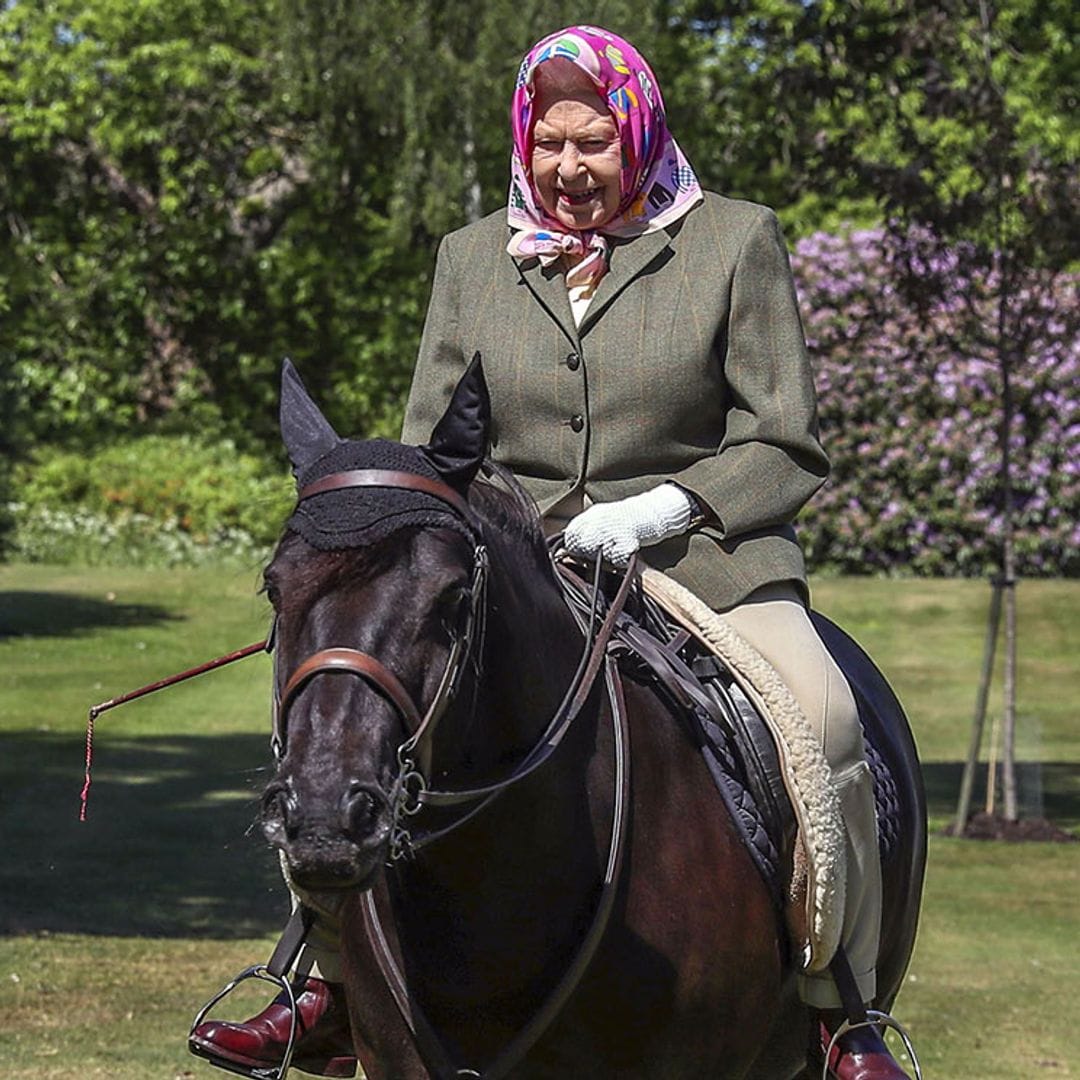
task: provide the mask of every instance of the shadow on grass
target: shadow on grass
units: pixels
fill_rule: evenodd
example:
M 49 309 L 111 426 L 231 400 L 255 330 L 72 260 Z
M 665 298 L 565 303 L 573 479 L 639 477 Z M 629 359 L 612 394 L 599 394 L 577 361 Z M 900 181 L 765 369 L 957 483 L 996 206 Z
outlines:
M 283 924 L 289 904 L 274 856 L 253 825 L 270 758 L 266 737 L 252 735 L 98 740 L 87 823 L 77 821 L 85 752 L 81 739 L 53 734 L 21 733 L 0 737 L 0 829 L 6 846 L 0 866 L 0 934 L 51 932 L 178 937 L 249 937 L 271 932 Z
M 23 731 L 0 737 L 0 831 L 6 846 L 0 865 L 0 934 L 54 932 L 194 938 L 242 938 L 272 933 L 282 925 L 289 906 L 275 858 L 255 826 L 260 792 L 268 776 L 270 752 L 263 735 L 101 738 L 95 750 L 95 768 L 87 823 L 77 821 L 85 751 L 80 737 Z M 1019 769 L 1022 814 L 1046 817 L 1065 828 L 1080 828 L 1080 763 L 1023 763 Z M 931 818 L 948 820 L 954 812 L 962 768 L 961 762 L 932 762 L 923 765 Z M 984 768 L 975 792 L 974 808 L 982 809 Z
M 127 627 L 153 624 L 176 620 L 180 617 L 157 605 L 118 603 L 74 593 L 33 591 L 2 591 L 0 595 L 0 637 L 64 637 L 77 635 L 94 629 Z
M 1017 764 L 1018 803 L 1021 818 L 1046 818 L 1063 829 L 1074 830 L 1080 827 L 1080 762 L 1022 762 Z M 932 820 L 944 818 L 951 820 L 955 815 L 964 766 L 962 762 L 932 762 L 921 764 L 926 789 L 929 815 Z M 981 811 L 985 806 L 987 779 L 985 762 L 977 770 L 973 791 L 972 811 Z M 1001 794 L 999 781 L 997 810 L 1001 809 Z

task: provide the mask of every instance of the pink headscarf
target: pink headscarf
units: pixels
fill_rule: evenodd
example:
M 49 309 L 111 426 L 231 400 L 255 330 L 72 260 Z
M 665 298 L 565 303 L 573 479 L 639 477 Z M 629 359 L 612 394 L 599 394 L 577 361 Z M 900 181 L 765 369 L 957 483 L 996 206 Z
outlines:
M 520 68 L 511 106 L 513 145 L 507 222 L 515 229 L 507 248 L 511 255 L 522 257 L 536 256 L 547 266 L 565 253 L 587 255 L 567 276 L 568 285 L 593 284 L 606 272 L 608 244 L 604 236 L 632 237 L 664 228 L 685 214 L 703 198 L 696 175 L 668 130 L 659 86 L 649 65 L 629 42 L 603 29 L 590 26 L 572 26 L 544 38 L 527 53 Z M 544 210 L 532 177 L 534 77 L 537 66 L 553 58 L 566 58 L 586 73 L 607 103 L 618 130 L 622 148 L 621 198 L 617 214 L 597 230 L 572 231 Z

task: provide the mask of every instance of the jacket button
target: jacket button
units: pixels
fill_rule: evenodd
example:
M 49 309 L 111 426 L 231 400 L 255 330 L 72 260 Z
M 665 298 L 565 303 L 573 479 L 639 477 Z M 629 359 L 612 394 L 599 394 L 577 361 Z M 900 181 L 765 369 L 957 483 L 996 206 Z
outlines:
M 577 433 L 582 431 L 585 425 L 585 422 L 583 416 L 579 414 L 575 414 L 570 421 L 570 425 L 573 431 Z
M 571 352 L 566 358 L 565 362 L 570 371 L 576 371 L 580 366 L 581 363 L 579 354 L 575 352 Z

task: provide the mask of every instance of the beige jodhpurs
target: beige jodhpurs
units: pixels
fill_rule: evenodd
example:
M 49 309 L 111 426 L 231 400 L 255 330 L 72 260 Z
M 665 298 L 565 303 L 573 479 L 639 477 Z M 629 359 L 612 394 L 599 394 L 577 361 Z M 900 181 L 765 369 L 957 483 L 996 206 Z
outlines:
M 856 706 L 848 683 L 821 641 L 793 584 L 779 583 L 763 587 L 733 609 L 718 614 L 773 665 L 790 690 L 819 737 L 839 791 L 847 833 L 847 880 L 842 942 L 865 1003 L 873 999 L 876 986 L 875 967 L 879 941 L 881 913 L 881 876 L 872 783 L 866 760 Z M 341 981 L 337 917 L 330 896 L 301 896 L 318 914 L 296 968 L 330 981 Z M 838 1008 L 841 1003 L 830 973 L 799 975 L 800 994 L 807 1004 L 817 1008 Z
M 856 705 L 847 681 L 819 637 L 793 584 L 780 583 L 762 587 L 734 608 L 718 615 L 769 661 L 787 685 L 819 738 L 839 792 L 847 834 L 847 866 L 846 899 L 841 940 L 865 1003 L 873 999 L 876 988 L 875 971 L 881 920 L 881 875 L 872 782 L 865 755 Z M 799 991 L 805 1003 L 818 1008 L 836 1008 L 842 1005 L 829 972 L 799 976 Z

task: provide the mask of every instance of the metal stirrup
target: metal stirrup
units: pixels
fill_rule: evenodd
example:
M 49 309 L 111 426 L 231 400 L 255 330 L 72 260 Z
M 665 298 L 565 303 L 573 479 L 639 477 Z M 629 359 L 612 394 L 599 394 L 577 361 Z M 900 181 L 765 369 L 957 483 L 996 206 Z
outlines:
M 252 1080 L 284 1080 L 290 1068 L 299 1029 L 299 1013 L 295 992 L 287 976 L 306 938 L 314 917 L 313 912 L 302 905 L 297 905 L 290 917 L 280 939 L 267 963 L 249 966 L 228 983 L 201 1008 L 193 1020 L 189 1033 L 189 1049 L 198 1056 L 207 1056 L 207 1051 L 193 1047 L 191 1038 L 213 1008 L 242 982 L 253 979 L 269 982 L 284 991 L 290 1013 L 290 1030 L 285 1052 L 279 1065 L 263 1067 L 256 1066 L 246 1067 L 224 1059 L 211 1059 L 213 1063 Z
M 298 1010 L 293 989 L 288 979 L 271 974 L 265 965 L 252 965 L 235 977 L 200 1010 L 193 1021 L 189 1036 L 189 1049 L 198 1056 L 207 1057 L 212 1063 L 255 1080 L 284 1080 L 290 1067 L 295 1046 L 298 1027 Z M 256 1066 L 248 1067 L 241 1066 L 223 1057 L 208 1057 L 208 1052 L 191 1044 L 191 1037 L 214 1006 L 247 979 L 257 979 L 275 984 L 286 993 L 290 1012 L 290 1035 L 281 1064 L 264 1068 Z
M 825 1051 L 822 1075 L 822 1080 L 830 1080 L 829 1062 L 832 1051 L 840 1037 L 847 1032 L 864 1027 L 890 1028 L 896 1031 L 901 1039 L 915 1071 L 915 1080 L 922 1080 L 921 1068 L 911 1040 L 905 1028 L 888 1013 L 868 1008 L 863 1002 L 858 985 L 843 946 L 838 946 L 829 967 L 842 1002 L 846 1016 L 832 1036 Z
M 879 1010 L 865 1009 L 866 1019 L 854 1023 L 847 1019 L 841 1022 L 826 1048 L 822 1073 L 822 1080 L 830 1080 L 835 1074 L 830 1073 L 829 1062 L 832 1051 L 840 1037 L 850 1031 L 865 1027 L 890 1028 L 898 1033 L 915 1073 L 915 1080 L 923 1080 L 921 1067 L 911 1039 L 905 1028 L 892 1016 Z

